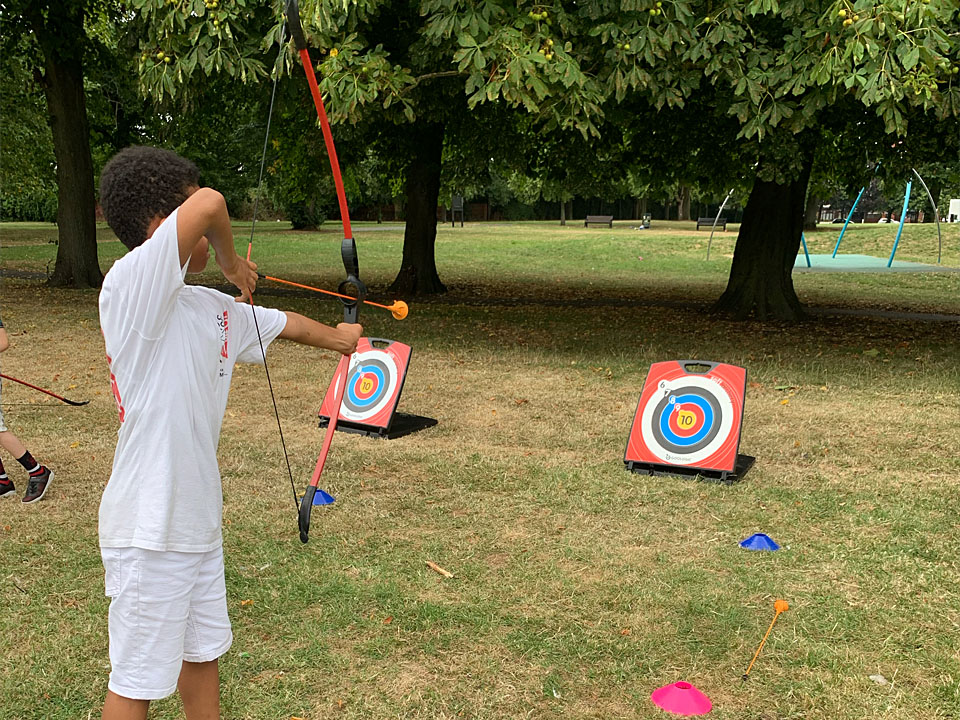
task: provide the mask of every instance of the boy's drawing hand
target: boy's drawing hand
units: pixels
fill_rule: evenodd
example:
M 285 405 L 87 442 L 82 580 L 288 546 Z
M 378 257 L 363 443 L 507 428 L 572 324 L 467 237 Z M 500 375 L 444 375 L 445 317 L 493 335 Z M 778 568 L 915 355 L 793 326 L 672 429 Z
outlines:
M 348 356 L 353 354 L 356 350 L 358 341 L 362 334 L 363 330 L 361 324 L 343 323 L 338 323 L 337 330 L 341 335 L 344 344 L 342 349 L 338 348 L 341 353 Z
M 235 301 L 240 302 L 250 302 L 256 287 L 258 277 L 256 264 L 237 255 L 234 255 L 234 262 L 229 268 L 221 264 L 221 269 L 226 279 L 232 283 L 240 290 L 241 294 Z M 219 265 L 220 258 L 218 254 L 217 259 Z

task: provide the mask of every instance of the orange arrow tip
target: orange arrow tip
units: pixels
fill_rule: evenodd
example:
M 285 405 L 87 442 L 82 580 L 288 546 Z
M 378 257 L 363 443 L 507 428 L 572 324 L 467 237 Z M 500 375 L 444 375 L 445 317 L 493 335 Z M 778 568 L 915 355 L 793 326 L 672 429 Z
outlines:
M 786 611 L 789 609 L 789 605 L 787 601 L 780 599 L 775 600 L 775 610 L 778 614 Z
M 398 320 L 402 320 L 406 318 L 409 311 L 408 306 L 405 302 L 397 300 L 388 309 L 390 310 L 394 318 Z

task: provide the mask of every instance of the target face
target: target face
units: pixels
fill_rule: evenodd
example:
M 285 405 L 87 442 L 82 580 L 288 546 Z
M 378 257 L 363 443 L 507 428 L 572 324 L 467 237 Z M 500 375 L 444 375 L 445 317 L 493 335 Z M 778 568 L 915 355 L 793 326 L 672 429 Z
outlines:
M 338 419 L 372 427 L 389 428 L 402 388 L 411 353 L 410 346 L 394 341 L 366 338 L 360 338 L 358 348 L 351 358 Z M 337 395 L 339 376 L 335 374 L 319 411 L 320 416 L 329 418 L 334 409 L 332 404 Z
M 341 417 L 348 420 L 359 421 L 365 420 L 379 412 L 393 396 L 398 383 L 398 371 L 394 360 L 385 353 L 377 351 L 355 353 L 352 359 L 341 409 Z
M 674 361 L 653 364 L 642 392 L 627 449 L 626 460 L 663 465 L 698 467 L 706 469 L 733 470 L 738 450 L 746 372 L 734 366 L 706 363 L 712 369 L 704 374 L 686 372 L 682 363 Z
M 657 457 L 668 463 L 690 465 L 708 457 L 717 450 L 730 433 L 733 411 L 729 395 L 716 383 L 706 378 L 688 376 L 675 381 L 661 381 L 658 395 L 644 406 L 641 429 L 644 441 Z

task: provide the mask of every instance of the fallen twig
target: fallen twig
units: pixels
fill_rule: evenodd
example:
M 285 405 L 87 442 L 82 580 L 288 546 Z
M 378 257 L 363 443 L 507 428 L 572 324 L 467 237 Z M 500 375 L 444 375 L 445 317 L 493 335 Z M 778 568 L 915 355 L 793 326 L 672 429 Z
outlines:
M 454 577 L 453 573 L 450 572 L 433 562 L 429 560 L 425 561 L 427 566 L 439 574 L 445 577 L 450 578 Z

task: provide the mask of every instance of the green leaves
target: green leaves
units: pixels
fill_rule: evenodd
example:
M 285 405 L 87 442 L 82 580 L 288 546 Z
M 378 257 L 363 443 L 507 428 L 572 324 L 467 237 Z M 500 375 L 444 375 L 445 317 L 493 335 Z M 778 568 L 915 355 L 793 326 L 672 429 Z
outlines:
M 605 105 L 612 107 L 639 94 L 655 107 L 683 107 L 705 81 L 717 89 L 727 112 L 741 122 L 741 136 L 758 138 L 786 124 L 795 132 L 818 122 L 819 112 L 844 95 L 876 109 L 891 132 L 905 132 L 904 113 L 895 110 L 896 103 L 907 103 L 947 116 L 956 113 L 957 78 L 949 69 L 958 62 L 956 7 L 942 0 L 906 3 L 902 0 L 842 0 L 826 6 L 799 0 L 762 0 L 716 5 L 716 0 L 681 0 L 658 4 L 640 0 L 586 0 L 576 5 L 522 7 L 504 0 L 422 0 L 408 8 L 377 0 L 301 0 L 302 22 L 314 55 L 337 48 L 322 58 L 320 82 L 334 119 L 356 122 L 368 111 L 388 110 L 395 121 L 415 121 L 420 103 L 442 83 L 448 93 L 454 77 L 470 108 L 483 103 L 504 103 L 538 115 L 547 122 L 591 132 Z M 280 26 L 278 16 L 247 0 L 132 0 L 128 5 L 142 20 L 140 76 L 143 92 L 157 99 L 179 97 L 210 75 L 223 73 L 249 83 L 266 75 L 263 52 L 274 47 Z

